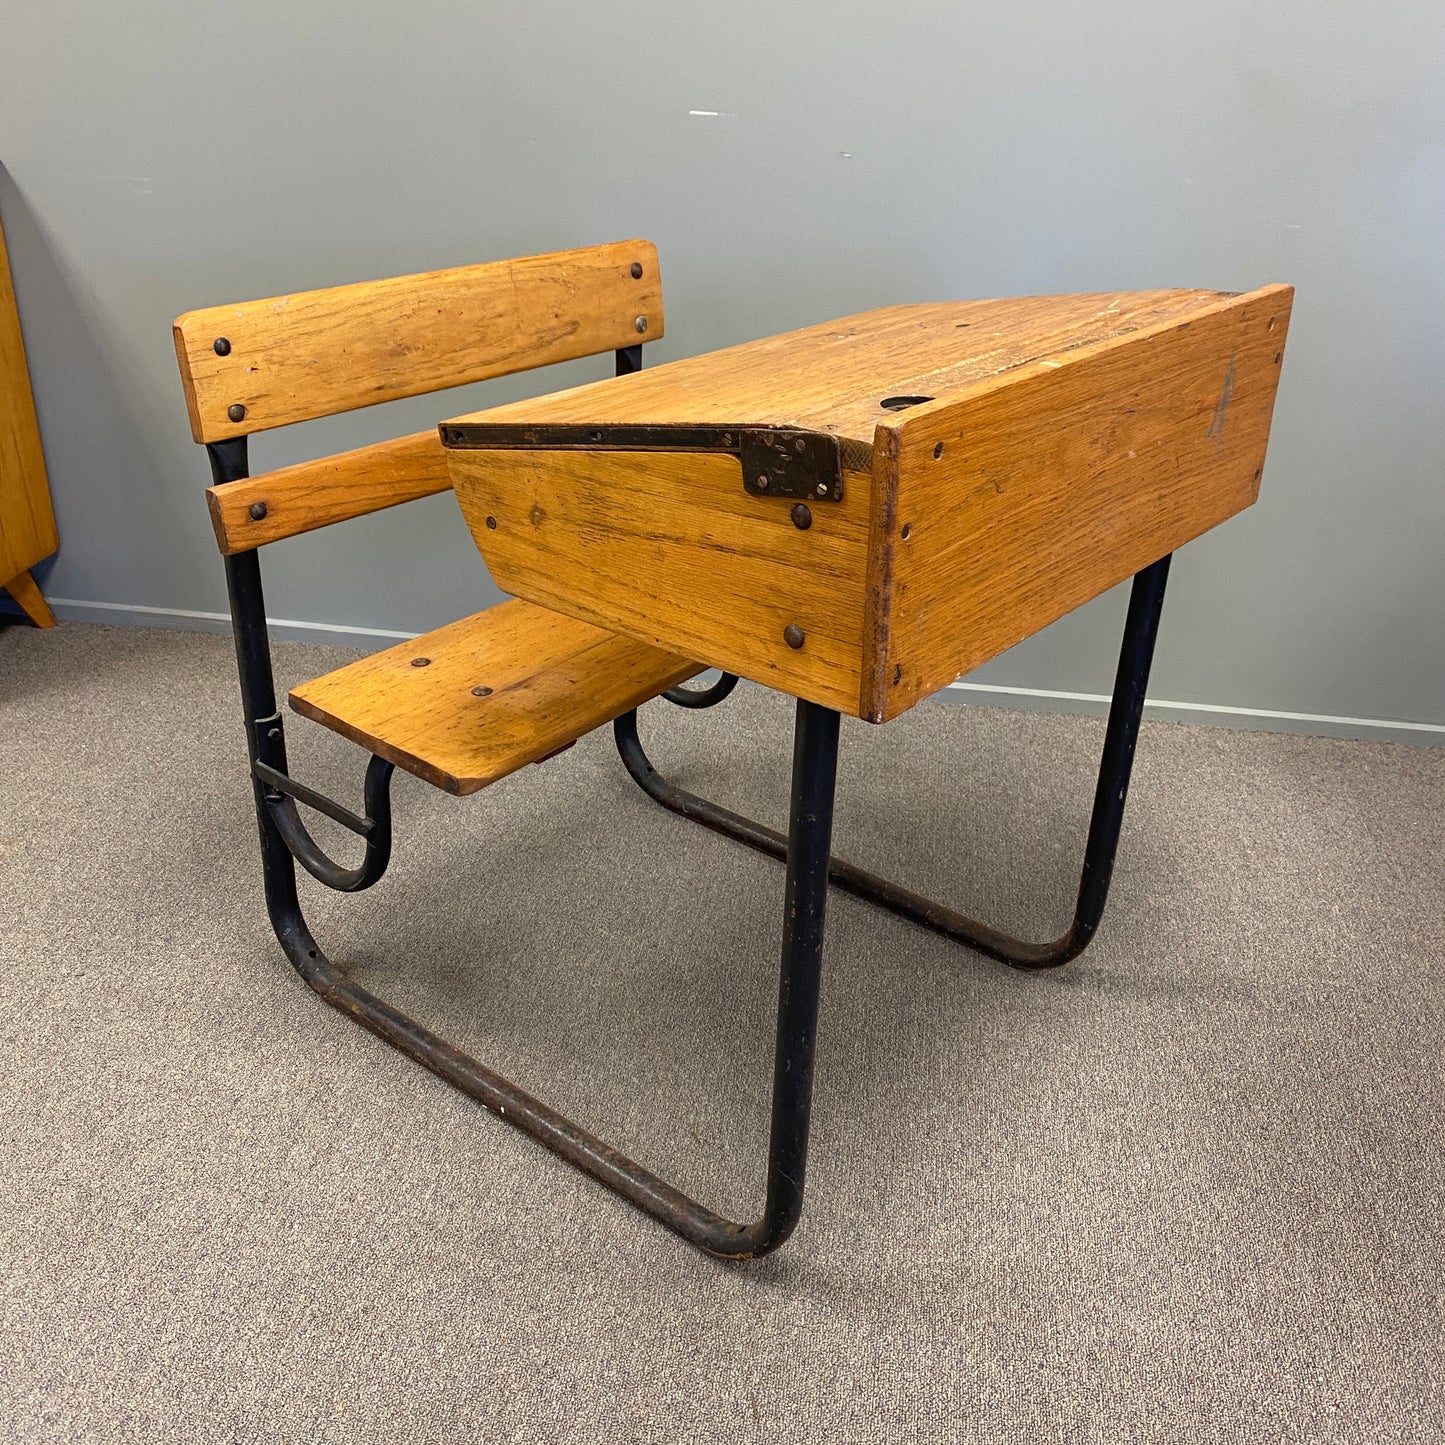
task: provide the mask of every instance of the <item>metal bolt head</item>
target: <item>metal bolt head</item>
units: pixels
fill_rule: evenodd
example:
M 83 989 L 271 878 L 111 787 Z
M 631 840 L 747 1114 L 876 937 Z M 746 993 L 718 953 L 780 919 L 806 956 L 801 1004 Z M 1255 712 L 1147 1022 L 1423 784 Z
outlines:
M 471 695 L 479 698 L 491 695 L 493 689 L 485 685 L 474 687 L 471 691 Z
M 223 357 L 229 355 L 231 350 L 231 344 L 226 337 L 221 337 L 214 340 L 213 347 L 215 354 Z
M 756 485 L 758 489 L 763 491 L 767 490 L 770 484 L 770 480 L 768 476 L 764 474 L 756 477 Z
M 798 502 L 791 508 L 790 515 L 793 524 L 800 530 L 806 530 L 812 526 L 812 513 L 805 503 Z
M 494 516 L 487 516 L 485 520 L 486 527 L 491 530 L 495 530 L 497 525 L 496 520 Z
M 431 665 L 431 659 L 427 657 L 418 657 L 412 659 L 410 665 L 415 668 L 425 667 Z
M 827 497 L 829 490 L 828 484 L 825 482 L 819 482 L 816 487 L 816 494 L 820 497 Z
M 639 334 L 647 332 L 648 327 L 648 321 L 646 317 L 640 315 L 636 317 L 634 324 L 636 330 Z
M 229 406 L 227 414 L 231 422 L 238 423 L 244 420 L 247 414 L 247 408 L 243 405 L 238 403 Z
M 796 624 L 788 624 L 785 628 L 783 633 L 784 639 L 788 646 L 793 649 L 800 649 L 804 645 L 805 635 L 802 629 Z
M 633 262 L 630 267 L 630 274 L 633 279 L 640 279 L 643 274 L 643 268 L 641 262 Z
M 265 518 L 268 513 L 268 509 L 267 504 L 263 501 L 258 501 L 250 505 L 248 513 L 252 521 L 259 521 Z
M 803 453 L 806 448 L 806 444 L 804 438 L 800 437 L 794 441 L 794 448 L 797 453 Z

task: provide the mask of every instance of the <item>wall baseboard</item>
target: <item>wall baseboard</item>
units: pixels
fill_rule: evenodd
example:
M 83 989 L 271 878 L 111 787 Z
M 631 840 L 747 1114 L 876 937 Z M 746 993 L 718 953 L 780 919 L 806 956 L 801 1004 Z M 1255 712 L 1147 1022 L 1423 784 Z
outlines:
M 227 613 L 100 602 L 49 596 L 48 601 L 56 615 L 61 619 L 121 625 L 163 627 L 230 634 L 230 617 Z M 368 647 L 377 640 L 398 641 L 413 639 L 418 633 L 267 617 L 268 625 L 273 640 L 324 643 L 340 646 Z
M 1199 725 L 1424 745 L 1445 746 L 1445 725 L 1249 708 L 1228 705 L 1173 701 L 1147 697 L 1144 714 L 1149 717 Z M 953 693 L 957 701 L 969 700 L 997 706 L 1104 717 L 1110 701 L 1109 695 L 983 684 L 955 681 L 940 697 Z
M 1445 725 L 1394 720 L 1324 715 L 1150 698 L 1146 703 L 1146 716 L 1209 726 L 1445 746 Z M 52 609 L 61 619 L 230 633 L 230 619 L 225 613 L 48 597 Z M 1023 709 L 1093 716 L 1105 716 L 1109 701 L 1108 695 L 957 681 L 938 695 L 941 699 Z M 360 647 L 415 638 L 417 633 L 270 617 L 268 621 L 273 639 Z

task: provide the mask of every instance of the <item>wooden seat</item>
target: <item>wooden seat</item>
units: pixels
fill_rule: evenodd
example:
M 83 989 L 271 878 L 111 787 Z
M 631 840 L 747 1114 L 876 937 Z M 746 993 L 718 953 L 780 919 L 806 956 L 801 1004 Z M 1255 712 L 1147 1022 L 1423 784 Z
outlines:
M 351 664 L 290 691 L 291 707 L 453 795 L 469 795 L 530 763 L 542 761 L 589 732 L 703 670 L 697 663 L 519 600 L 511 600 Z

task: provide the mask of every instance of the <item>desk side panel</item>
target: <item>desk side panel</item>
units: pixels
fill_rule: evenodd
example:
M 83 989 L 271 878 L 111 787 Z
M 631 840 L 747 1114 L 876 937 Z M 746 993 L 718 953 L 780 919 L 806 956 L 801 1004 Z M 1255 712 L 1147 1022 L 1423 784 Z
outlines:
M 1292 288 L 1277 286 L 1203 307 L 1190 316 L 1029 366 L 951 401 L 917 409 L 892 426 L 879 428 L 878 465 L 895 470 L 887 537 L 876 539 L 874 640 L 862 711 L 880 720 L 896 714 L 1253 503 L 1258 492 L 1292 301 Z
M 813 503 L 807 530 L 794 526 L 789 499 L 751 496 L 744 489 L 739 461 L 732 455 L 634 452 L 456 450 L 448 453 L 452 481 L 465 519 L 498 586 L 518 597 L 855 716 L 860 696 L 865 576 L 870 503 L 868 476 L 846 473 L 842 501 Z M 794 649 L 784 637 L 790 626 L 802 630 L 802 645 Z

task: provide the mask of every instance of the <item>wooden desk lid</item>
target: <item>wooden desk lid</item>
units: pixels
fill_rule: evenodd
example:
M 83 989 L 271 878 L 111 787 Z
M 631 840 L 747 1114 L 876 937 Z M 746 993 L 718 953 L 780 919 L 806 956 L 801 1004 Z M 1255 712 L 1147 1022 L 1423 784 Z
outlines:
M 1287 285 L 1240 295 L 1190 289 L 890 307 L 459 418 L 440 427 L 450 475 L 465 519 L 498 585 L 517 596 L 830 707 L 882 722 L 1251 504 L 1258 492 L 1293 296 Z
M 894 419 L 904 398 L 943 399 L 1007 371 L 1188 314 L 1225 298 L 1226 293 L 1198 290 L 1014 298 L 887 307 L 666 364 L 627 377 L 611 379 L 485 410 L 448 422 L 442 440 L 448 447 L 495 445 L 493 428 L 512 426 L 777 426 L 829 433 L 841 439 L 845 470 L 868 470 L 877 424 Z

